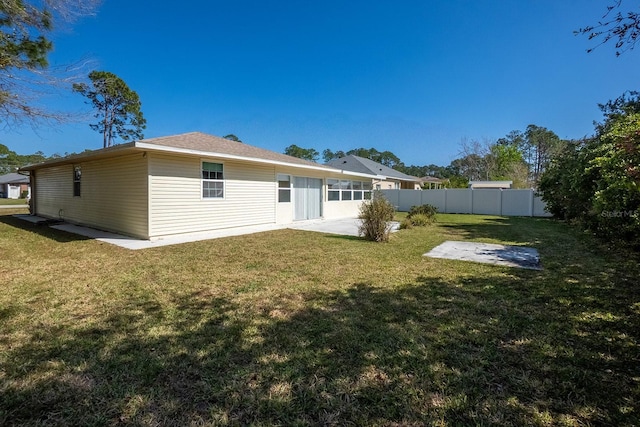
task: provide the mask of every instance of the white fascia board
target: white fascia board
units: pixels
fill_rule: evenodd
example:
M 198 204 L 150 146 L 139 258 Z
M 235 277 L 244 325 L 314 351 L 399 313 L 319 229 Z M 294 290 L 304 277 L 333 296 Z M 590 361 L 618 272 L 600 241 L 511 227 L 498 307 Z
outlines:
M 390 181 L 398 181 L 415 182 L 419 182 L 419 180 L 408 179 L 404 178 L 394 177 L 390 176 L 376 175 L 375 177 L 378 179 L 385 181 L 389 180 Z
M 345 170 L 336 170 L 345 175 L 349 175 L 353 176 L 364 177 L 374 179 L 381 179 L 385 178 L 384 176 L 364 173 L 356 172 Z
M 211 157 L 252 162 L 299 168 L 315 170 L 327 172 L 339 172 L 339 169 L 329 169 L 326 167 L 318 167 L 310 165 L 306 165 L 263 159 L 213 152 L 178 148 L 138 142 L 136 142 L 136 148 L 153 151 L 159 151 L 193 155 L 203 157 Z

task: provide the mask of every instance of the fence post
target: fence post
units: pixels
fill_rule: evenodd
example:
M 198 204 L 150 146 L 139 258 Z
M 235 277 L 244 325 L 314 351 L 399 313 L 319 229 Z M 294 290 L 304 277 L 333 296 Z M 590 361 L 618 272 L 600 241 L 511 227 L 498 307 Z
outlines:
M 529 206 L 529 216 L 532 217 L 534 216 L 534 190 L 532 189 L 530 189 Z
M 474 190 L 472 187 L 469 191 L 470 207 L 470 212 L 471 214 L 475 214 L 474 209 Z
M 447 189 L 445 186 L 444 191 L 444 213 L 448 213 L 447 198 Z

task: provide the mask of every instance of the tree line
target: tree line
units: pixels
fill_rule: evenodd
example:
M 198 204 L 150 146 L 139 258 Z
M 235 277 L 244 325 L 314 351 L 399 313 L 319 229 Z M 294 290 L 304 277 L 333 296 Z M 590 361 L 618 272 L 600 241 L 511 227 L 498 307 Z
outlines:
M 612 101 L 599 105 L 604 117 L 602 123 L 596 124 L 595 134 L 591 137 L 565 144 L 560 151 L 554 155 L 540 180 L 540 191 L 549 211 L 555 216 L 576 224 L 610 242 L 617 241 L 624 242 L 640 250 L 640 92 L 629 91 Z
M 64 157 L 76 153 L 68 153 L 60 154 L 56 153 L 50 156 L 45 155 L 42 151 L 38 151 L 32 154 L 19 154 L 14 151 L 9 149 L 6 145 L 0 143 L 0 174 L 4 174 L 16 172 L 18 168 L 26 165 L 39 163 L 48 160 Z
M 569 142 L 562 140 L 552 131 L 544 127 L 531 124 L 523 131 L 515 130 L 495 141 L 462 141 L 460 149 L 460 157 L 455 159 L 447 166 L 431 164 L 425 165 L 407 165 L 396 155 L 390 151 L 380 151 L 374 148 L 358 148 L 346 151 L 326 149 L 322 151 L 322 160 L 326 163 L 334 159 L 354 155 L 372 160 L 411 176 L 422 177 L 428 176 L 448 180 L 446 187 L 468 187 L 468 182 L 474 180 L 512 180 L 515 188 L 529 188 L 536 187 L 541 175 L 555 154 L 561 151 L 563 146 Z M 283 153 L 315 162 L 320 160 L 320 154 L 315 148 L 303 148 L 294 144 L 285 148 Z

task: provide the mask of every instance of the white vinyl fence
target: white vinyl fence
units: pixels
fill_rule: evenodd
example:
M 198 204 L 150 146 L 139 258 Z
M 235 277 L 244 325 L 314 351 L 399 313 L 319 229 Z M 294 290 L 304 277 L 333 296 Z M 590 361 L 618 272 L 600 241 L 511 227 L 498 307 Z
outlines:
M 530 189 L 519 190 L 515 189 L 502 190 L 498 189 L 442 189 L 440 190 L 381 190 L 385 197 L 395 206 L 398 211 L 408 211 L 413 206 L 428 204 L 435 206 L 440 213 L 454 213 L 477 214 L 509 216 L 524 216 L 547 217 L 552 215 L 545 210 L 545 202 Z

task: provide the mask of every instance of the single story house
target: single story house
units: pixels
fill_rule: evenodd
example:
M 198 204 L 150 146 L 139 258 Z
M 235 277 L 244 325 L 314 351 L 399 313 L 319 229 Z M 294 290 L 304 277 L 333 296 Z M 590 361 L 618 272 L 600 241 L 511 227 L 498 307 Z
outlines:
M 28 198 L 30 194 L 30 183 L 29 176 L 16 173 L 8 173 L 0 176 L 0 198 L 19 199 L 25 191 Z
M 512 189 L 513 181 L 470 181 L 467 188 L 474 189 Z
M 445 188 L 446 184 L 450 181 L 447 179 L 442 179 L 431 176 L 426 176 L 419 179 L 422 183 L 423 188 L 434 189 L 438 189 Z
M 373 188 L 377 190 L 398 189 L 412 189 L 421 190 L 421 184 L 420 178 L 408 175 L 369 159 L 353 155 L 349 155 L 341 158 L 330 160 L 326 165 L 346 171 L 375 176 L 372 182 Z
M 146 139 L 48 161 L 20 168 L 30 173 L 32 189 L 32 211 L 35 215 L 62 220 L 144 239 L 156 239 L 164 236 L 262 224 L 285 224 L 300 220 L 356 217 L 363 200 L 371 198 L 371 175 L 348 172 L 234 141 L 198 132 Z

